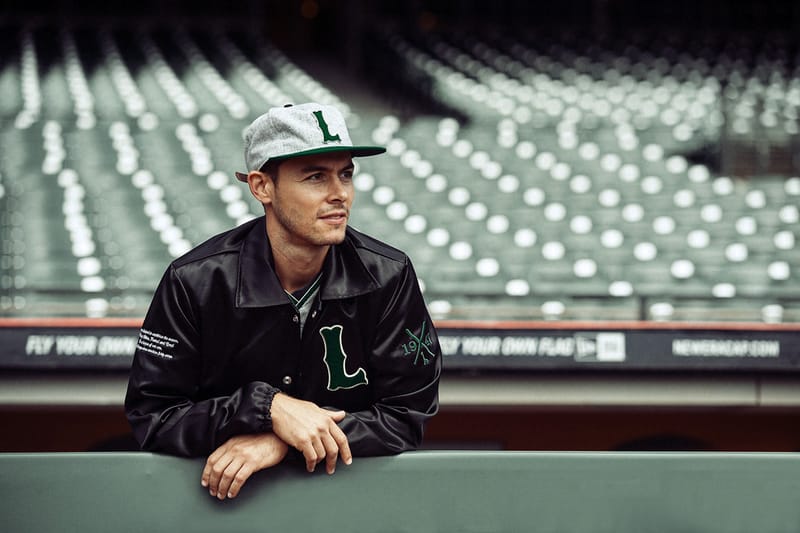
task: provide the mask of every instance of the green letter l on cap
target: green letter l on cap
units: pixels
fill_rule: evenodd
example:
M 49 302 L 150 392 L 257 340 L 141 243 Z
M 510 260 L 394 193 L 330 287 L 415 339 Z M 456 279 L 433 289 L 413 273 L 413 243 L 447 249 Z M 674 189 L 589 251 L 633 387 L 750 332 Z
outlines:
M 337 141 L 341 141 L 341 137 L 337 134 L 333 135 L 329 132 L 329 128 L 324 118 L 321 110 L 313 112 L 313 113 L 317 120 L 319 126 L 323 134 L 323 141 L 326 142 Z

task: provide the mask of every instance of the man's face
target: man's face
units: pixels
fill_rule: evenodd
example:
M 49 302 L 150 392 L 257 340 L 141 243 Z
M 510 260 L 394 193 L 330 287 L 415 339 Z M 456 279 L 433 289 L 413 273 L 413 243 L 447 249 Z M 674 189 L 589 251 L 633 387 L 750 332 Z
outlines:
M 284 243 L 295 246 L 326 246 L 343 242 L 354 195 L 353 178 L 354 166 L 349 152 L 336 152 L 294 158 L 281 162 L 267 207 L 268 225 L 271 237 L 276 236 Z

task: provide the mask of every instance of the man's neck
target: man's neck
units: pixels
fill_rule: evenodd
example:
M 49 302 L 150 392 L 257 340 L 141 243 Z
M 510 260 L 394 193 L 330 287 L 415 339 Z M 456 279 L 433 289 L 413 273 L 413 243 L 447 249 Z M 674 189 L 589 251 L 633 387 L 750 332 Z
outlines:
M 283 248 L 279 249 L 273 248 L 273 257 L 275 272 L 284 290 L 291 293 L 308 285 L 321 271 L 329 246 L 319 250 L 315 250 L 315 254 L 308 253 L 308 250 L 288 249 Z
M 287 241 L 280 235 L 272 235 L 268 230 L 272 251 L 275 272 L 283 289 L 291 293 L 309 285 L 322 269 L 326 256 L 331 246 L 317 246 L 301 245 Z

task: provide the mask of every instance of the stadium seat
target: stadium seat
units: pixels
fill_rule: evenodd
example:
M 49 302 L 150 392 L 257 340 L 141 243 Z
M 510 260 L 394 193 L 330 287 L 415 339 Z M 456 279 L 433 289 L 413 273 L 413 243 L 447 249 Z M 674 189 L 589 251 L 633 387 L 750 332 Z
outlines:
M 145 301 L 169 261 L 210 236 L 261 214 L 261 208 L 231 174 L 241 166 L 241 131 L 264 108 L 292 101 L 315 100 L 340 106 L 348 117 L 354 136 L 388 146 L 387 156 L 359 162 L 358 201 L 351 223 L 409 252 L 431 298 L 455 302 L 450 308 L 463 313 L 468 299 L 495 298 L 523 317 L 531 294 L 546 294 L 563 303 L 593 295 L 613 308 L 615 295 L 675 302 L 691 296 L 707 298 L 710 318 L 716 305 L 751 307 L 749 298 L 774 298 L 766 306 L 797 292 L 800 177 L 773 174 L 726 175 L 696 155 L 725 137 L 752 141 L 757 127 L 774 143 L 790 142 L 800 100 L 796 71 L 777 64 L 768 84 L 759 70 L 711 53 L 688 35 L 674 36 L 669 47 L 654 36 L 630 47 L 623 39 L 555 36 L 550 43 L 515 33 L 466 36 L 456 31 L 420 35 L 400 32 L 379 36 L 375 48 L 397 56 L 397 74 L 448 113 L 407 116 L 373 113 L 363 117 L 261 35 L 243 31 L 110 27 L 78 28 L 4 25 L 17 39 L 6 38 L 0 61 L 0 112 L 4 158 L 0 162 L 0 201 L 3 211 L 3 313 L 16 313 L 10 301 L 39 301 L 43 294 L 75 294 L 78 308 L 65 305 L 59 313 L 85 312 L 84 300 L 106 300 L 108 314 L 142 313 L 119 300 L 127 292 Z M 729 123 L 721 122 L 722 102 L 735 97 Z M 762 100 L 767 110 L 757 117 L 747 101 Z M 793 305 L 787 305 L 781 319 L 792 319 Z M 603 304 L 587 314 L 603 316 Z

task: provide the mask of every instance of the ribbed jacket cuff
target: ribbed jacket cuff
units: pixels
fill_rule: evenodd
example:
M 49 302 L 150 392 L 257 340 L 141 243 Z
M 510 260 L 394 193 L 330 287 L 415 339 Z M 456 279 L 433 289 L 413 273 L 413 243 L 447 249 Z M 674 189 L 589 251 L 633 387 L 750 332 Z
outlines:
M 281 390 L 266 383 L 261 383 L 252 392 L 254 403 L 257 407 L 257 412 L 256 417 L 259 423 L 259 432 L 266 432 L 272 430 L 271 406 L 274 396 Z

